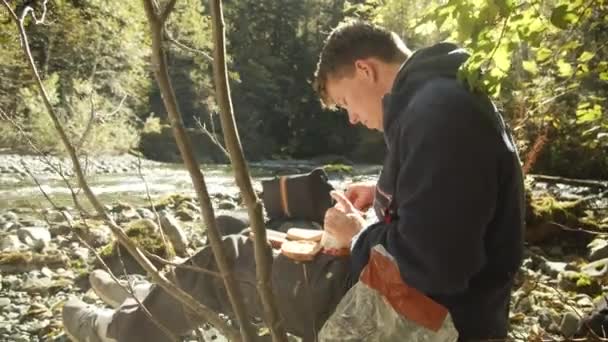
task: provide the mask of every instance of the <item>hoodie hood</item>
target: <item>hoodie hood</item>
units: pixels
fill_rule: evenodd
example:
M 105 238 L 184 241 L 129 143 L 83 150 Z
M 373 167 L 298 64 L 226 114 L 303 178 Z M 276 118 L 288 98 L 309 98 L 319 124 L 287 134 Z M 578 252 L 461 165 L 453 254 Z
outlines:
M 461 65 L 468 59 L 469 55 L 466 51 L 451 43 L 440 43 L 430 47 L 421 49 L 414 52 L 411 57 L 406 60 L 399 70 L 390 93 L 386 94 L 383 99 L 384 122 L 383 120 L 384 132 L 388 132 L 388 128 L 392 126 L 392 123 L 399 114 L 400 110 L 395 110 L 395 108 L 405 108 L 415 93 L 428 81 L 438 77 L 455 79 Z

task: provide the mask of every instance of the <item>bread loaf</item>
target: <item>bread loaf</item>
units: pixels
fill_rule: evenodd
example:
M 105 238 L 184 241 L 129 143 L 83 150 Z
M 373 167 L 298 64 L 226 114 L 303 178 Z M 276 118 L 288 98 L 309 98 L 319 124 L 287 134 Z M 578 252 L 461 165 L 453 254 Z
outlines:
M 320 241 L 323 234 L 322 230 L 311 229 L 295 228 L 290 228 L 287 232 L 287 239 L 292 240 L 302 240 L 318 242 Z
M 304 240 L 294 241 L 287 240 L 282 244 L 281 249 L 281 253 L 287 257 L 294 260 L 301 261 L 309 261 L 313 260 L 316 255 L 321 250 L 321 246 L 319 242 L 308 241 Z

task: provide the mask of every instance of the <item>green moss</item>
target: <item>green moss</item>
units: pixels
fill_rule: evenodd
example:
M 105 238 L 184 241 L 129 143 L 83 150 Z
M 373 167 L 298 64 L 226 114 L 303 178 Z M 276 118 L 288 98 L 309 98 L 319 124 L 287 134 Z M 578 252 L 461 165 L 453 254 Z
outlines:
M 583 274 L 580 274 L 580 276 L 576 281 L 576 286 L 579 287 L 588 287 L 592 285 L 592 279 L 587 276 Z
M 161 198 L 153 202 L 152 206 L 153 205 L 156 210 L 161 210 L 167 208 L 174 208 L 179 206 L 183 203 L 194 200 L 189 196 L 182 194 L 177 193 L 175 194 L 171 194 L 167 196 Z
M 169 245 L 167 250 L 164 244 L 157 225 L 151 219 L 141 219 L 132 221 L 128 224 L 125 230 L 125 234 L 140 248 L 150 253 L 166 258 L 173 254 L 172 247 Z M 100 257 L 105 258 L 115 255 L 115 246 L 117 242 L 113 242 L 106 245 L 99 250 Z
M 130 223 L 125 232 L 128 237 L 132 239 L 137 246 L 153 254 L 161 256 L 166 256 L 166 249 L 164 245 L 157 226 L 154 222 L 148 219 L 143 219 L 141 220 L 136 220 Z
M 30 252 L 22 252 L 16 251 L 18 252 L 4 252 L 0 253 L 0 265 L 28 263 L 32 261 L 32 253 Z
M 98 252 L 100 256 L 100 257 L 105 258 L 110 256 L 113 252 L 114 242 L 110 242 L 101 248 Z
M 328 173 L 346 173 L 351 174 L 353 171 L 353 167 L 349 165 L 341 164 L 327 164 L 323 166 L 323 169 Z

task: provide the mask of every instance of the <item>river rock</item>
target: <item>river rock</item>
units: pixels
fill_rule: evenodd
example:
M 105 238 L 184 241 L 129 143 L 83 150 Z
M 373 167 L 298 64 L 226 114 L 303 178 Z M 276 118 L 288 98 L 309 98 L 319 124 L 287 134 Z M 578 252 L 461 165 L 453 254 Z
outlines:
M 182 228 L 180 223 L 174 216 L 169 213 L 163 213 L 160 221 L 162 230 L 166 235 L 173 246 L 175 251 L 178 256 L 185 256 L 187 251 L 188 243 L 188 239 Z
M 19 219 L 18 215 L 14 212 L 12 211 L 8 211 L 2 216 L 8 221 L 17 222 Z
M 233 202 L 229 200 L 223 200 L 225 201 L 221 201 L 218 205 L 218 209 L 223 210 L 233 210 L 236 208 L 236 204 Z
M 152 210 L 145 208 L 140 208 L 136 209 L 141 218 L 145 219 L 156 220 L 156 216 Z
M 601 286 L 595 278 L 591 278 L 581 273 L 573 271 L 563 271 L 558 277 L 558 285 L 562 290 L 568 291 L 587 294 L 593 296 L 600 294 L 602 290 Z
M 40 293 L 47 294 L 49 289 L 53 284 L 51 279 L 47 277 L 41 277 L 39 278 L 28 278 L 23 285 L 22 290 L 29 293 Z
M 0 297 L 0 309 L 1 309 L 11 304 L 11 302 L 10 298 L 4 297 Z
M 608 274 L 608 258 L 604 258 L 592 262 L 586 265 L 581 268 L 581 272 L 587 276 L 595 278 L 599 278 L 603 277 Z
M 193 220 L 195 215 L 194 214 L 193 212 L 187 209 L 180 209 L 175 212 L 175 216 L 181 220 L 184 221 L 191 221 Z
M 7 221 L 1 224 L 0 225 L 0 229 L 1 231 L 5 231 L 7 232 L 12 231 L 22 226 L 20 224 L 19 222 L 11 221 Z
M 578 331 L 581 321 L 580 316 L 575 313 L 571 311 L 567 311 L 567 312 L 563 314 L 560 325 L 559 330 L 562 335 L 567 338 L 571 337 Z
M 539 323 L 545 330 L 552 331 L 559 331 L 559 326 L 558 324 L 560 320 L 560 316 L 553 309 L 547 308 L 541 308 L 538 312 L 538 319 Z
M 608 258 L 608 241 L 603 238 L 596 238 L 588 244 L 589 251 L 588 254 L 588 258 L 590 261 L 594 261 L 605 258 Z
M 73 222 L 73 218 L 71 214 L 67 211 L 51 211 L 45 214 L 46 217 L 49 222 L 57 223 L 64 222 Z
M 17 235 L 22 242 L 28 245 L 37 251 L 41 251 L 47 246 L 51 239 L 51 235 L 48 229 L 44 227 L 24 227 L 26 228 L 21 228 L 17 231 Z
M 14 252 L 22 249 L 26 249 L 28 247 L 22 243 L 17 235 L 11 234 L 0 238 L 0 252 Z

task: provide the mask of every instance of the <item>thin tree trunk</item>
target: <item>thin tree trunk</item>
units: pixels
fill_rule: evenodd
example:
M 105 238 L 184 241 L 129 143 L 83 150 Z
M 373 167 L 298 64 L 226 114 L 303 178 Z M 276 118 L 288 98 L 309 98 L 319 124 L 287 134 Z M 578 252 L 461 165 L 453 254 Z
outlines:
M 71 143 L 51 104 L 47 93 L 34 62 L 29 46 L 27 35 L 23 26 L 23 22 L 12 9 L 6 0 L 2 0 L 2 2 L 15 22 L 19 31 L 23 49 L 31 71 L 35 79 L 47 110 L 72 162 L 74 170 L 78 180 L 79 185 L 83 190 L 87 198 L 105 222 L 107 222 L 110 228 L 117 239 L 146 271 L 159 286 L 166 290 L 166 292 L 178 300 L 189 309 L 218 328 L 222 333 L 232 341 L 240 341 L 239 334 L 234 329 L 230 327 L 214 312 L 201 304 L 188 294 L 172 283 L 163 275 L 159 272 L 156 268 L 145 256 L 142 252 L 129 238 L 107 213 L 103 205 L 99 201 L 88 185 L 83 172 L 74 147 Z M 22 19 L 26 16 L 22 14 Z
M 225 143 L 229 152 L 235 174 L 235 178 L 247 207 L 252 229 L 256 237 L 254 241 L 256 266 L 257 288 L 263 304 L 265 322 L 270 329 L 273 341 L 278 342 L 287 342 L 287 336 L 277 309 L 271 285 L 272 257 L 272 251 L 267 243 L 265 227 L 262 214 L 262 204 L 253 190 L 247 164 L 244 157 L 235 122 L 229 88 L 225 58 L 225 45 L 224 41 L 225 31 L 221 0 L 210 0 L 214 46 L 213 66 L 217 100 L 220 108 L 220 116 Z
M 190 141 L 183 125 L 182 117 L 179 109 L 169 76 L 165 53 L 162 47 L 164 22 L 170 13 L 165 9 L 162 14 L 157 14 L 152 0 L 143 0 L 152 36 L 152 63 L 156 79 L 162 94 L 162 98 L 170 120 L 174 135 L 184 163 L 190 174 L 197 195 L 213 253 L 224 282 L 228 296 L 234 310 L 236 317 L 240 324 L 242 341 L 254 341 L 257 335 L 247 313 L 243 298 L 222 245 L 222 238 L 216 226 L 214 213 L 204 178 L 192 150 Z M 174 1 L 166 7 L 172 8 Z

